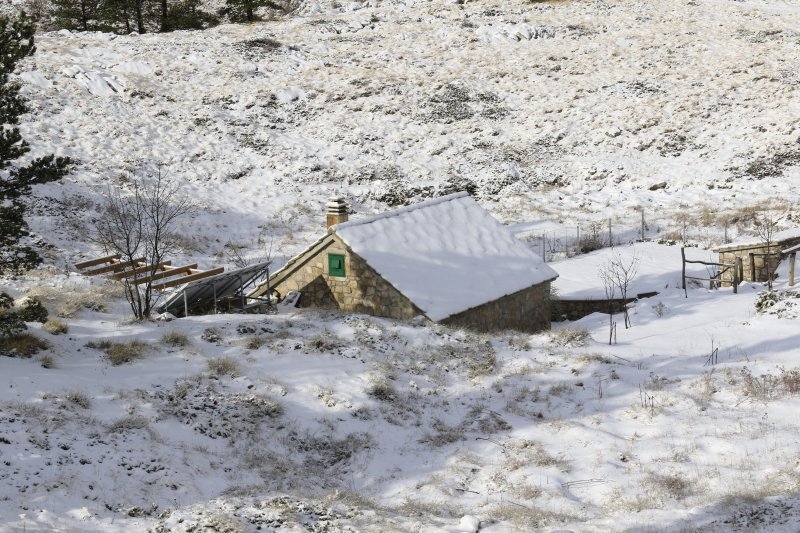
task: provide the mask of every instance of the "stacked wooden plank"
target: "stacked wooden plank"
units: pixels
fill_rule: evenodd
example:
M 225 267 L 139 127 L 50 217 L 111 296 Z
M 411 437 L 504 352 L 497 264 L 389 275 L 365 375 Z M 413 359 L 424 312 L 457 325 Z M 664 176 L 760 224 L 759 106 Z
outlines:
M 182 285 L 185 283 L 216 275 L 224 272 L 224 267 L 219 267 L 208 270 L 198 270 L 197 263 L 174 267 L 171 261 L 164 261 L 154 265 L 148 264 L 144 257 L 123 261 L 120 255 L 111 255 L 75 264 L 76 269 L 84 275 L 89 276 L 105 275 L 116 280 L 127 280 L 136 285 L 151 283 L 154 290 L 162 290 Z

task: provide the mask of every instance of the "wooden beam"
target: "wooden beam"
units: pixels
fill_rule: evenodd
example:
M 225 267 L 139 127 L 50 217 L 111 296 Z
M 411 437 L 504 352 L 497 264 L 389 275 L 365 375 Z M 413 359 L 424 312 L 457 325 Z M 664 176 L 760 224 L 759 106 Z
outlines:
M 171 287 L 182 285 L 182 284 L 216 275 L 224 272 L 224 267 L 218 267 L 213 269 L 192 274 L 157 285 L 153 285 L 152 288 L 156 290 L 162 290 Z
M 154 273 L 153 275 L 144 277 L 136 280 L 135 282 L 137 285 L 157 280 L 174 276 L 179 274 L 183 274 L 189 272 L 193 269 L 197 269 L 197 263 L 173 268 L 167 268 L 160 272 Z
M 121 262 L 102 267 L 84 272 L 83 274 L 87 276 L 93 276 L 110 272 L 117 272 L 127 267 L 136 267 L 139 263 L 143 263 L 146 259 L 143 257 L 128 262 L 122 263 Z
M 82 262 L 74 265 L 76 269 L 82 269 L 101 264 L 115 261 L 120 259 L 122 257 L 118 254 L 116 255 L 112 255 L 100 258 Z
M 115 274 L 110 277 L 113 279 L 120 279 L 129 278 L 132 276 L 136 276 L 139 274 L 144 273 L 158 269 L 160 270 L 162 267 L 171 265 L 171 259 L 154 265 L 149 265 L 149 264 L 137 267 L 131 270 L 126 270 L 122 272 Z M 139 280 L 130 280 L 135 282 Z

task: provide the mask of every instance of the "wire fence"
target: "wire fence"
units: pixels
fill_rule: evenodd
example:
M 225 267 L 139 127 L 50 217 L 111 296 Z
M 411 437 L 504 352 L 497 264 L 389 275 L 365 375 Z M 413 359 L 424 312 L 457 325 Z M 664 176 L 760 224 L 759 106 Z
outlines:
M 676 216 L 669 219 L 657 218 L 655 212 L 647 218 L 645 210 L 641 210 L 635 215 L 623 218 L 617 217 L 580 225 L 562 226 L 556 229 L 533 229 L 520 232 L 518 236 L 527 242 L 547 262 L 571 257 L 607 247 L 627 244 L 639 241 L 656 240 L 663 243 L 689 245 L 700 245 L 708 248 L 730 242 L 730 234 L 735 232 L 735 228 L 729 228 L 728 224 L 704 224 L 687 216 Z

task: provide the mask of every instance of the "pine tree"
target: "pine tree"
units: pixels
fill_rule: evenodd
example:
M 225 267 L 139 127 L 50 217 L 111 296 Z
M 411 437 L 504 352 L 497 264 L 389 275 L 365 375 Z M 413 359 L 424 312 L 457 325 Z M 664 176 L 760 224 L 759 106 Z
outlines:
M 41 264 L 41 259 L 34 249 L 23 242 L 29 233 L 24 217 L 26 205 L 25 201 L 31 191 L 31 186 L 56 181 L 66 174 L 72 162 L 67 158 L 48 156 L 37 159 L 24 166 L 16 165 L 15 161 L 26 154 L 31 149 L 22 137 L 17 126 L 20 116 L 27 111 L 24 99 L 19 94 L 19 84 L 12 80 L 11 76 L 18 61 L 34 53 L 34 25 L 23 13 L 18 20 L 12 21 L 5 17 L 0 17 L 0 274 L 16 274 Z
M 97 17 L 99 13 L 100 7 L 98 0 L 52 0 L 53 8 L 53 16 L 58 27 L 64 28 L 72 30 L 87 31 L 97 29 L 98 25 Z
M 226 10 L 232 22 L 252 22 L 259 19 L 255 12 L 258 8 L 267 7 L 276 10 L 283 11 L 286 7 L 279 2 L 271 0 L 226 0 Z

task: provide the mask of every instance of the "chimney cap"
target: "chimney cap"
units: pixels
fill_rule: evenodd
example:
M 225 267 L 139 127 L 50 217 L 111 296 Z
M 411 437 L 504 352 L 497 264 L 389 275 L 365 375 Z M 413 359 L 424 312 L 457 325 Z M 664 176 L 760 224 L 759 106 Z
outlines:
M 343 196 L 331 196 L 328 200 L 326 207 L 328 211 L 341 212 L 347 212 L 347 204 Z

